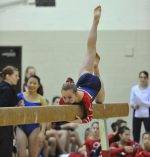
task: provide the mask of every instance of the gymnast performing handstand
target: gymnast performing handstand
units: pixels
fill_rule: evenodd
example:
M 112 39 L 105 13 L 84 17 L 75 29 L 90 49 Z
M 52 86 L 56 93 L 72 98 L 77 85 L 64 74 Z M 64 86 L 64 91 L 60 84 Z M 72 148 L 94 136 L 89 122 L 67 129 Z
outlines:
M 97 52 L 96 48 L 97 34 L 97 29 L 99 22 L 101 14 L 101 7 L 99 4 L 94 10 L 94 14 L 93 23 L 90 31 L 89 34 L 87 42 L 87 50 L 86 54 L 84 58 L 83 64 L 80 70 L 79 74 L 79 78 L 76 84 L 74 82 L 72 78 L 68 78 L 66 81 L 63 85 L 61 91 L 62 97 L 60 100 L 60 104 L 81 104 L 85 113 L 84 116 L 80 120 L 79 116 L 75 121 L 72 122 L 79 123 L 87 123 L 92 120 L 93 116 L 92 102 L 95 100 L 96 103 L 102 103 L 104 102 L 105 94 L 104 87 L 102 82 L 100 78 L 100 74 L 98 64 L 99 66 L 100 57 Z

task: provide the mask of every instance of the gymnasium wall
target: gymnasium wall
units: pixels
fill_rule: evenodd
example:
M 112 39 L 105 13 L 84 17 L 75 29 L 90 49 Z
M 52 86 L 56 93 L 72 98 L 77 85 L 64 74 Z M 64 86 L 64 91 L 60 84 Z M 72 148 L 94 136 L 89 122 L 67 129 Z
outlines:
M 35 0 L 0 0 L 0 30 L 17 30 L 15 31 L 22 30 L 38 30 L 36 31 L 45 30 L 67 30 L 65 31 L 72 30 L 83 30 L 81 31 L 89 30 L 89 25 L 91 24 L 91 20 L 94 7 L 101 3 L 102 6 L 102 12 L 101 27 L 98 27 L 104 30 L 131 30 L 150 29 L 150 17 L 149 19 L 150 11 L 150 1 L 148 0 L 89 0 L 56 0 L 56 7 L 35 7 L 35 5 L 28 3 Z M 20 3 L 14 5 L 10 4 L 14 1 L 22 1 L 27 3 Z M 4 8 L 4 4 L 7 4 Z
M 21 45 L 23 48 L 23 67 L 23 72 L 28 65 L 32 65 L 36 67 L 41 78 L 44 86 L 45 91 L 45 95 L 50 101 L 53 95 L 60 94 L 61 84 L 65 81 L 66 77 L 70 76 L 77 80 L 78 76 L 78 72 L 83 60 L 84 54 L 86 51 L 86 41 L 88 32 L 82 31 L 46 31 L 42 32 L 30 31 L 26 32 L 20 31 L 9 31 L 5 32 L 0 31 L 0 45 Z M 141 70 L 150 70 L 150 66 L 149 62 L 150 56 L 150 44 L 149 46 L 150 38 L 150 31 L 146 30 L 132 31 L 123 31 L 104 31 L 98 32 L 98 38 L 97 49 L 100 53 L 101 57 L 101 63 L 100 67 L 102 72 L 102 75 L 106 90 L 106 102 L 128 102 L 130 90 L 131 86 L 135 84 L 138 78 L 138 72 Z

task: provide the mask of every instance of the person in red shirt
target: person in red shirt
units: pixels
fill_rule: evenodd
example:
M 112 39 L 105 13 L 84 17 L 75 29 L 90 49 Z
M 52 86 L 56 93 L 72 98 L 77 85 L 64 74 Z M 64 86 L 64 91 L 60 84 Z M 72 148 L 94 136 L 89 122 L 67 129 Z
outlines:
M 120 137 L 118 132 L 119 128 L 123 126 L 127 126 L 127 122 L 121 119 L 118 119 L 118 120 L 111 124 L 111 127 L 113 132 L 108 135 L 109 143 L 110 146 L 111 144 L 112 143 L 116 142 L 120 140 Z
M 150 157 L 150 132 L 145 132 L 142 137 L 143 143 L 143 148 L 139 148 L 137 152 L 135 157 Z
M 79 153 L 70 153 L 68 157 L 85 157 L 85 156 Z
M 91 128 L 91 132 L 85 141 L 86 150 L 87 152 L 87 157 L 96 157 L 96 156 L 98 157 L 100 155 L 101 147 L 99 133 L 99 123 L 96 121 L 92 123 Z
M 82 147 L 78 150 L 81 154 L 84 154 L 84 156 L 89 157 L 98 157 L 100 155 L 101 147 L 99 135 L 99 123 L 95 121 L 94 123 L 93 121 L 91 128 L 87 128 L 85 131 L 85 142 Z
M 69 78 L 67 80 L 63 85 L 61 90 L 62 98 L 60 101 L 61 104 L 80 104 L 84 108 L 85 114 L 80 120 L 79 116 L 75 121 L 72 122 L 81 123 L 87 123 L 93 119 L 93 112 L 92 103 L 94 100 L 94 98 L 97 103 L 103 103 L 104 99 L 104 92 L 102 83 L 99 76 L 99 71 L 98 66 L 100 59 L 99 55 L 96 52 L 97 31 L 97 28 L 99 23 L 101 12 L 101 7 L 99 4 L 94 10 L 94 15 L 93 22 L 89 35 L 87 42 L 87 51 L 86 55 L 84 59 L 83 65 L 80 70 L 79 76 L 80 76 L 76 84 L 74 83 L 73 79 Z
M 130 129 L 128 127 L 124 126 L 120 128 L 119 127 L 119 131 L 120 141 L 113 143 L 112 143 L 110 147 L 111 157 L 135 157 L 135 154 L 137 150 L 139 147 L 139 145 L 133 141 L 131 140 L 130 139 Z

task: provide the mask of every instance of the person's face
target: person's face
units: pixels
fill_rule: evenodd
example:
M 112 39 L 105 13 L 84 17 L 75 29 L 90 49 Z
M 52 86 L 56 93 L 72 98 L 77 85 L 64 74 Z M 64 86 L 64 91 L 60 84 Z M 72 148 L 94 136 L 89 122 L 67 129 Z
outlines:
M 34 68 L 30 68 L 29 70 L 28 68 L 28 71 L 26 75 L 27 79 L 28 78 L 36 74 L 36 70 Z
M 54 105 L 59 105 L 60 98 L 59 98 L 55 99 L 55 100 L 53 104 Z
M 99 134 L 99 125 L 96 123 L 95 122 L 92 126 L 92 130 L 94 134 L 98 136 Z
M 143 137 L 143 144 L 147 151 L 148 149 L 150 152 L 150 135 L 149 134 L 145 134 Z
M 120 137 L 122 141 L 127 142 L 130 140 L 130 131 L 129 130 L 125 130 L 123 134 L 120 134 Z
M 139 82 L 141 86 L 147 86 L 148 84 L 148 80 L 147 76 L 143 73 L 141 73 L 139 77 Z
M 10 75 L 6 75 L 6 80 L 12 84 L 13 85 L 17 85 L 19 78 L 19 72 L 18 71 L 14 71 L 14 73 Z
M 69 89 L 71 90 L 65 90 L 67 91 L 63 90 L 61 91 L 62 97 L 65 103 L 67 104 L 71 104 L 75 103 L 76 97 L 75 92 L 74 94 L 73 90 Z
M 39 88 L 39 84 L 37 79 L 33 77 L 32 77 L 28 80 L 27 85 L 27 87 L 29 92 L 37 92 L 38 88 Z

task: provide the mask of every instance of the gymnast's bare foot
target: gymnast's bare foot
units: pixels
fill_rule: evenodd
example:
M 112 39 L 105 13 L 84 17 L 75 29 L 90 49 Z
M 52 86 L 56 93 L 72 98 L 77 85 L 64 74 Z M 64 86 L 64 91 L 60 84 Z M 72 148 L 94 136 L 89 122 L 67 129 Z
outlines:
M 98 25 L 99 21 L 101 14 L 101 6 L 99 4 L 94 10 L 94 20 Z

